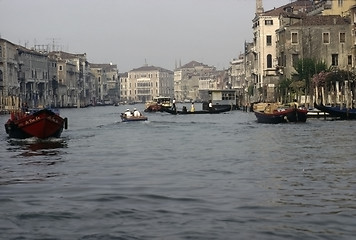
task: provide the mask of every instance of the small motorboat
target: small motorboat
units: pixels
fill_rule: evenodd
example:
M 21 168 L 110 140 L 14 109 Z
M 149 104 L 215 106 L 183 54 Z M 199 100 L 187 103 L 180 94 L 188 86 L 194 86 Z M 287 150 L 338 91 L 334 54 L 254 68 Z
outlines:
M 147 117 L 142 115 L 140 116 L 127 116 L 123 113 L 121 113 L 121 116 L 122 122 L 140 121 L 145 121 L 149 119 Z
M 23 139 L 32 137 L 36 137 L 42 139 L 53 137 L 58 138 L 62 134 L 63 128 L 67 129 L 67 118 L 63 118 L 59 116 L 59 113 L 51 109 L 43 108 L 45 109 L 34 109 L 27 112 L 19 111 L 15 111 L 11 112 L 10 118 L 5 124 L 5 129 L 10 138 L 14 138 Z

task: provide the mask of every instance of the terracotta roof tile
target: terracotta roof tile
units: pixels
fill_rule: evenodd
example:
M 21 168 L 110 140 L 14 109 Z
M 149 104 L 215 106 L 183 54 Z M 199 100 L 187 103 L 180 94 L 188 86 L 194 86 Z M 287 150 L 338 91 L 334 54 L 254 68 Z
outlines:
M 309 0 L 298 0 L 296 1 L 271 10 L 266 11 L 261 14 L 261 16 L 278 16 L 283 13 L 288 12 L 286 11 L 288 8 L 292 8 L 293 11 L 304 12 L 306 8 L 308 10 L 313 8 L 313 3 Z
M 144 67 L 137 68 L 130 71 L 130 72 L 135 71 L 158 71 L 165 72 L 174 73 L 171 71 L 160 67 L 152 66 L 142 66 Z

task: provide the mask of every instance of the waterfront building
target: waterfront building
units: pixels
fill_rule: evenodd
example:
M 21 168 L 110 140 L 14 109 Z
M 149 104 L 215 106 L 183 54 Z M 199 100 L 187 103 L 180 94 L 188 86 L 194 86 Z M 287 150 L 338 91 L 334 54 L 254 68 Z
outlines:
M 56 93 L 56 62 L 55 62 L 48 58 L 48 54 L 44 52 L 40 52 L 33 49 L 28 49 L 19 45 L 14 44 L 4 39 L 0 39 L 0 71 L 1 109 L 18 109 L 21 104 L 25 103 L 30 107 L 40 107 L 49 106 L 53 104 Z
M 277 57 L 276 32 L 280 27 L 279 16 L 284 12 L 290 11 L 291 13 L 298 14 L 304 14 L 308 11 L 313 8 L 313 3 L 308 0 L 299 0 L 291 3 L 268 11 L 264 11 L 262 3 L 262 0 L 256 0 L 256 14 L 253 20 L 253 41 L 254 47 L 252 51 L 254 54 L 254 59 L 252 65 L 252 74 L 253 72 L 255 86 L 254 93 L 259 95 L 257 100 L 275 101 L 275 89 L 279 80 L 277 65 L 278 62 Z
M 205 88 L 207 87 L 218 87 L 219 82 L 217 79 L 218 75 L 215 66 L 210 66 L 196 61 L 192 61 L 179 67 L 174 70 L 174 97 L 179 101 L 193 101 L 201 99 L 199 91 L 200 90 L 200 86 Z M 222 79 L 219 84 L 222 85 Z
M 249 103 L 248 94 L 248 89 L 249 83 L 247 77 L 248 72 L 247 70 L 248 64 L 247 59 L 246 61 L 248 55 L 246 53 L 247 47 L 247 43 L 245 43 L 245 53 L 239 55 L 239 58 L 231 60 L 230 62 L 230 66 L 228 70 L 229 81 L 231 84 L 231 88 L 236 90 L 236 93 L 239 97 L 240 102 L 239 105 L 246 105 L 248 101 Z
M 353 52 L 354 46 L 354 38 L 352 34 L 353 29 L 353 25 L 351 25 L 350 10 L 346 17 L 341 15 L 325 15 L 326 10 L 330 6 L 326 5 L 327 1 L 319 2 L 318 8 L 324 8 L 321 12 L 313 10 L 308 12 L 308 14 L 295 14 L 291 11 L 286 11 L 280 15 L 280 28 L 276 31 L 277 35 L 277 42 L 278 72 L 281 79 L 285 79 L 298 80 L 297 63 L 303 59 L 312 59 L 317 62 L 324 62 L 327 68 L 335 72 L 340 70 L 351 71 L 354 69 L 355 55 Z M 313 91 L 308 83 L 311 80 L 306 80 L 305 93 L 301 102 L 304 104 L 312 104 L 315 100 L 313 97 Z M 323 15 L 310 15 L 320 12 Z
M 20 65 L 19 67 L 18 60 L 17 45 L 14 44 L 4 39 L 0 38 L 0 110 L 1 112 L 10 110 L 18 108 L 20 103 L 20 93 L 19 74 L 18 76 Z
M 132 102 L 144 102 L 153 100 L 153 98 L 158 96 L 173 97 L 173 72 L 169 70 L 160 67 L 150 66 L 146 64 L 139 68 L 134 69 L 128 72 L 128 84 L 124 87 L 128 87 L 125 90 L 127 94 L 127 101 Z
M 305 16 L 289 24 L 285 24 L 277 31 L 278 35 L 278 53 L 280 74 L 287 78 L 292 79 L 293 75 L 297 73 L 295 68 L 299 60 L 307 58 L 325 62 L 326 66 L 346 70 L 352 67 L 352 53 L 351 49 L 353 44 L 350 33 L 352 29 L 350 23 L 350 19 L 336 15 L 329 16 L 321 15 L 315 16 Z M 280 20 L 283 22 L 289 22 L 289 16 L 285 16 Z
M 119 79 L 120 85 L 119 83 L 120 93 L 120 101 L 126 102 L 128 101 L 129 91 L 128 93 L 129 85 L 128 76 L 128 72 L 124 72 L 126 73 L 119 73 Z
M 90 66 L 91 71 L 94 76 L 95 82 L 95 87 L 96 93 L 95 95 L 99 98 L 95 101 L 106 104 L 113 104 L 118 102 L 119 98 L 119 76 L 118 72 L 117 65 L 111 63 L 109 64 L 95 64 L 91 63 Z
M 356 3 L 354 6 L 350 8 L 350 22 L 352 31 L 350 32 L 351 36 L 350 36 L 352 44 L 352 71 L 355 72 L 356 64 Z
M 60 92 L 59 95 L 59 107 L 84 107 L 90 105 L 95 97 L 93 90 L 93 84 L 92 75 L 90 71 L 90 66 L 87 60 L 86 54 L 77 54 L 69 53 L 61 51 L 54 51 L 49 53 L 49 57 L 57 61 L 58 62 L 57 66 L 58 86 Z
M 356 0 L 326 0 L 322 1 L 325 2 L 324 6 L 323 15 L 339 15 L 343 17 L 351 16 L 350 15 L 350 9 L 354 6 L 356 5 Z
M 33 107 L 43 107 L 51 105 L 53 101 L 53 95 L 50 95 L 51 91 L 53 94 L 53 84 L 52 80 L 55 79 L 56 73 L 56 66 L 54 62 L 49 60 L 47 53 L 39 52 L 32 49 L 28 49 L 21 46 L 17 46 L 18 56 L 19 72 L 20 94 L 21 98 L 28 106 Z

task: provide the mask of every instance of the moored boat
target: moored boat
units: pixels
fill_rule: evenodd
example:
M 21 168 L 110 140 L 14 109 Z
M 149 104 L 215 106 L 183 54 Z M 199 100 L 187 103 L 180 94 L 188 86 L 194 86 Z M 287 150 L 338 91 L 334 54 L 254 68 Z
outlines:
M 5 124 L 5 129 L 10 138 L 14 138 L 23 139 L 32 137 L 36 137 L 42 139 L 53 137 L 58 138 L 62 134 L 63 128 L 67 129 L 67 118 L 63 118 L 59 116 L 59 113 L 56 113 L 54 110 L 45 108 L 46 109 L 35 109 L 25 113 L 21 111 L 12 112 L 9 120 Z
M 169 109 L 167 108 L 163 109 L 163 111 L 174 115 L 180 114 L 184 115 L 185 114 L 217 114 L 226 112 L 231 111 L 231 106 L 227 107 L 221 108 L 214 108 L 210 110 L 202 110 L 188 111 L 185 107 L 180 111 L 171 108 Z
M 328 113 L 330 117 L 332 117 L 343 120 L 355 120 L 356 118 L 356 109 L 354 108 L 349 108 L 337 106 L 333 107 L 334 106 L 326 106 L 322 104 L 318 104 L 314 103 L 314 107 L 323 112 Z
M 308 108 L 307 118 L 323 118 L 325 119 L 330 117 L 329 113 L 324 112 L 319 110 L 319 109 L 314 108 L 310 108 L 309 110 Z
M 255 107 L 254 110 L 255 115 L 258 123 L 270 123 L 274 124 L 292 122 L 306 122 L 308 110 L 307 109 L 295 106 L 282 106 L 278 104 L 272 103 L 262 103 L 264 104 Z

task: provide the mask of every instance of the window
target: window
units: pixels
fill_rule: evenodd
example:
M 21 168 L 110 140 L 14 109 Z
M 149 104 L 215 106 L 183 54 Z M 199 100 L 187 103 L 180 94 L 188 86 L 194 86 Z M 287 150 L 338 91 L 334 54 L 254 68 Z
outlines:
M 296 32 L 292 32 L 291 35 L 291 43 L 294 44 L 298 44 L 298 33 Z
M 330 37 L 329 32 L 324 32 L 323 35 L 323 43 L 325 44 L 329 44 L 330 42 Z
M 235 100 L 235 94 L 233 93 L 222 93 L 222 100 Z
M 338 54 L 332 54 L 332 66 L 338 66 Z
M 59 65 L 59 71 L 62 71 L 63 70 L 63 66 L 61 65 Z
M 272 44 L 272 36 L 271 35 L 267 35 L 266 38 L 266 42 L 267 46 L 271 46 Z
M 345 32 L 340 32 L 339 38 L 340 42 L 341 43 L 345 43 L 346 41 L 346 36 Z
M 267 56 L 267 68 L 272 68 L 272 56 L 273 55 L 269 54 Z
M 292 54 L 292 65 L 296 70 L 297 68 L 299 59 L 299 55 L 297 54 Z
M 265 25 L 273 25 L 273 20 L 265 20 Z
M 352 55 L 348 55 L 348 65 L 352 65 Z
M 343 5 L 343 0 L 338 0 L 338 7 L 342 7 Z
M 0 45 L 0 57 L 2 57 L 2 47 Z

